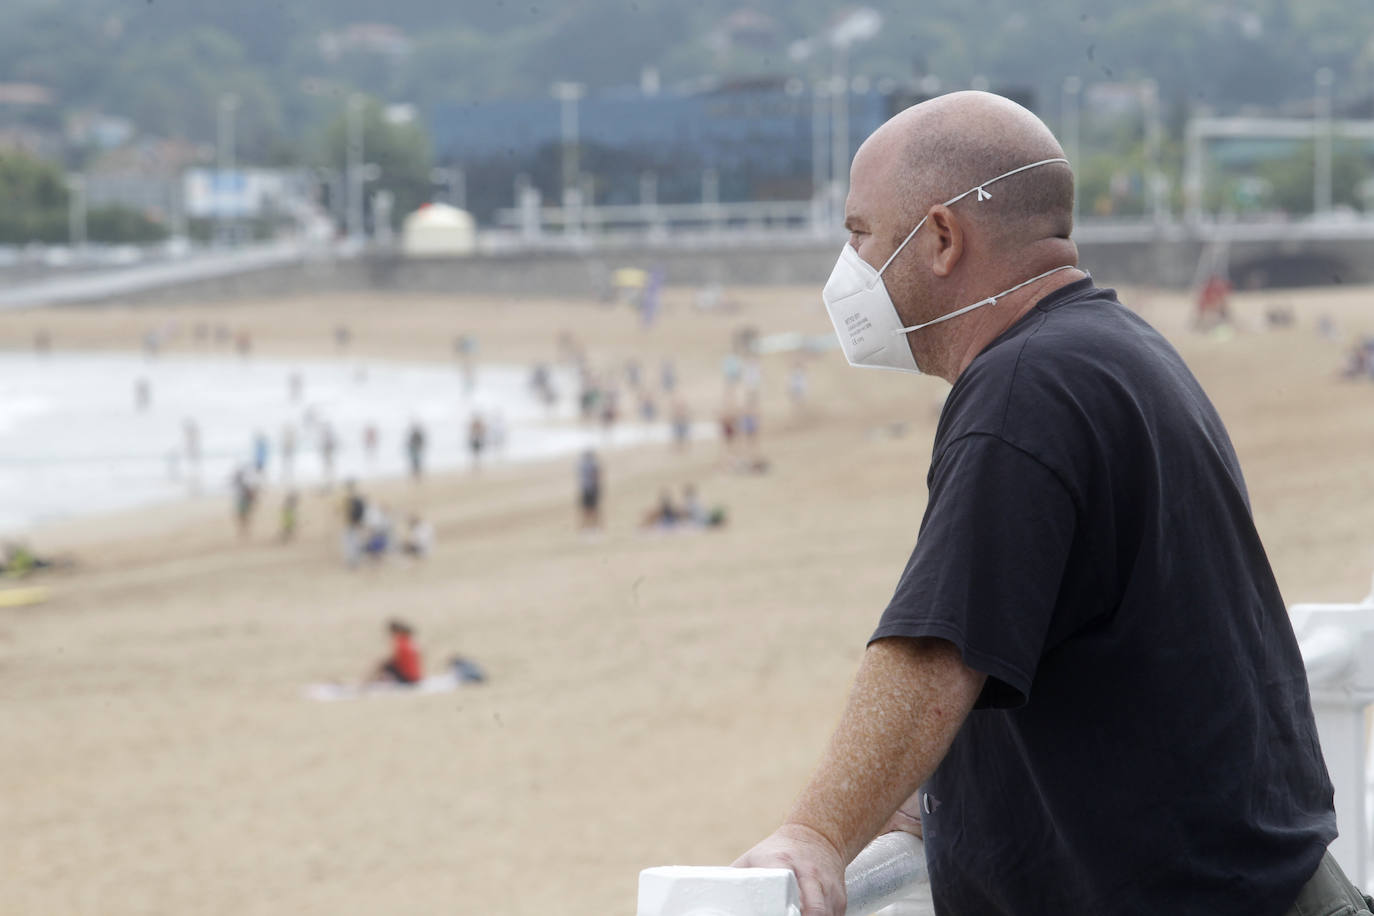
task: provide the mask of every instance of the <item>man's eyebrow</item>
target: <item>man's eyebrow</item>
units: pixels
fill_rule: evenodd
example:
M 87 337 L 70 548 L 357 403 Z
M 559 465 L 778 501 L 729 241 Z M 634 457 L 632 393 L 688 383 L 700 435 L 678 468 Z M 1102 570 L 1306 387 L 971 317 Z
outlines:
M 865 231 L 867 227 L 867 223 L 862 217 L 856 216 L 847 216 L 844 223 L 844 227 L 850 231 Z

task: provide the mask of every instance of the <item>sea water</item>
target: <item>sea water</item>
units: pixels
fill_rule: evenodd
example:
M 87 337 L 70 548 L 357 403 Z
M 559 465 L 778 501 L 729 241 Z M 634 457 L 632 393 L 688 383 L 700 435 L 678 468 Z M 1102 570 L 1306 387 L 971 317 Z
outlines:
M 334 480 L 407 474 L 405 438 L 416 421 L 426 431 L 425 468 L 438 470 L 470 467 L 469 424 L 475 414 L 483 416 L 488 432 L 482 463 L 525 461 L 668 439 L 667 425 L 618 424 L 612 431 L 577 423 L 577 382 L 573 371 L 552 370 L 556 403 L 549 407 L 533 392 L 529 370 L 518 366 L 478 365 L 469 380 L 457 365 L 396 363 L 376 360 L 292 360 L 186 355 L 0 353 L 0 534 L 19 534 L 36 523 L 184 498 L 191 493 L 228 495 L 235 470 L 252 463 L 254 438 L 261 432 L 270 444 L 263 479 L 268 486 L 315 486 L 326 480 L 321 448 L 326 424 L 336 436 Z M 295 454 L 289 474 L 282 457 L 285 430 L 295 433 Z M 199 461 L 192 461 L 186 429 L 189 422 L 197 429 Z M 371 425 L 378 431 L 375 457 L 364 449 L 364 430 Z M 140 408 L 137 392 L 145 384 L 148 404 Z M 503 442 L 492 441 L 504 429 Z

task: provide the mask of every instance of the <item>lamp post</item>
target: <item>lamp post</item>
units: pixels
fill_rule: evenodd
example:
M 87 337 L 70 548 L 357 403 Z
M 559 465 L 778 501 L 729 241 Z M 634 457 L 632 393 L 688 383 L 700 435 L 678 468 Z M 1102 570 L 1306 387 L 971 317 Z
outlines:
M 69 242 L 75 254 L 79 257 L 83 254 L 87 241 L 87 208 L 86 177 L 80 173 L 72 173 L 67 176 L 69 199 Z
M 1322 67 L 1314 75 L 1315 90 L 1314 107 L 1315 122 L 1314 129 L 1314 213 L 1318 216 L 1328 215 L 1332 207 L 1333 129 L 1332 113 L 1333 105 L 1332 101 L 1334 74 L 1330 68 Z
M 848 71 L 849 48 L 853 45 L 870 39 L 878 34 L 883 22 L 881 14 L 870 8 L 862 7 L 849 13 L 832 28 L 828 36 L 834 52 L 834 67 L 832 79 L 832 194 L 837 213 L 842 213 L 848 189 L 849 169 L 849 99 L 850 91 Z
M 1062 85 L 1061 100 L 1061 131 L 1067 158 L 1071 167 L 1077 174 L 1079 166 L 1080 103 L 1081 81 L 1078 76 L 1072 75 L 1065 78 Z M 1075 192 L 1073 204 L 1073 219 L 1076 225 L 1079 211 L 1079 194 Z
M 1164 177 L 1160 164 L 1162 141 L 1162 123 L 1158 84 L 1153 80 L 1146 80 L 1140 87 L 1145 122 L 1146 184 L 1146 200 L 1148 212 L 1154 225 L 1161 226 L 1165 218 L 1164 202 L 1165 198 Z
M 347 99 L 346 114 L 346 165 L 345 169 L 347 189 L 346 233 L 350 242 L 356 243 L 362 241 L 364 206 L 363 207 L 364 119 L 366 100 L 362 94 L 354 93 Z
M 827 104 L 828 88 L 825 80 L 815 80 L 812 85 L 812 103 L 811 118 L 812 140 L 812 208 L 811 215 L 814 231 L 821 233 L 829 222 L 826 203 L 826 182 L 828 170 L 827 153 L 829 139 L 827 134 L 828 126 L 825 116 Z
M 581 194 L 579 178 L 578 146 L 579 142 L 578 102 L 585 94 L 585 85 L 574 82 L 558 81 L 551 86 L 551 94 L 561 102 L 560 119 L 562 158 L 562 178 L 561 182 L 562 204 L 565 210 L 565 231 L 575 231 L 575 227 L 580 226 Z
M 227 211 L 226 194 L 230 187 L 236 165 L 235 115 L 239 105 L 239 98 L 231 92 L 221 95 L 218 104 L 217 135 L 217 173 L 215 185 L 216 239 L 222 245 L 231 237 L 232 217 Z

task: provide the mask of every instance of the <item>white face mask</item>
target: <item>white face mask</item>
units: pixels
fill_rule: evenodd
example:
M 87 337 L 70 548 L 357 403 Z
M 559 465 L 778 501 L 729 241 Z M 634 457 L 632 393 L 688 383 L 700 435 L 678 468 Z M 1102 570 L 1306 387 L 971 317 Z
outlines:
M 903 327 L 881 275 L 920 229 L 928 217 L 923 217 L 882 266 L 876 269 L 861 258 L 853 246 L 846 243 L 821 295 L 849 363 L 854 366 L 897 370 L 920 374 L 905 334 L 960 316 L 985 305 L 992 305 L 1010 293 L 1061 270 L 1073 269 L 1075 265 L 1057 267 L 992 296 L 919 325 Z M 1054 158 L 1031 163 L 1000 175 L 945 202 L 947 207 L 975 192 L 979 202 L 992 198 L 987 186 L 1022 171 L 1055 162 L 1068 164 L 1066 159 Z

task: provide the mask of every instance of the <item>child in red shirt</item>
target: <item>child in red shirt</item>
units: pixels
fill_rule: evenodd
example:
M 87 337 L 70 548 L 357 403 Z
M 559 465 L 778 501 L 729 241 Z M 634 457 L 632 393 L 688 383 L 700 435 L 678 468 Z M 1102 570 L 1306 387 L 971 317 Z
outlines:
M 413 629 L 402 621 L 393 618 L 387 626 L 393 640 L 393 650 L 391 656 L 378 666 L 373 681 L 392 681 L 404 684 L 414 684 L 421 680 L 422 676 L 421 656 L 412 641 Z

